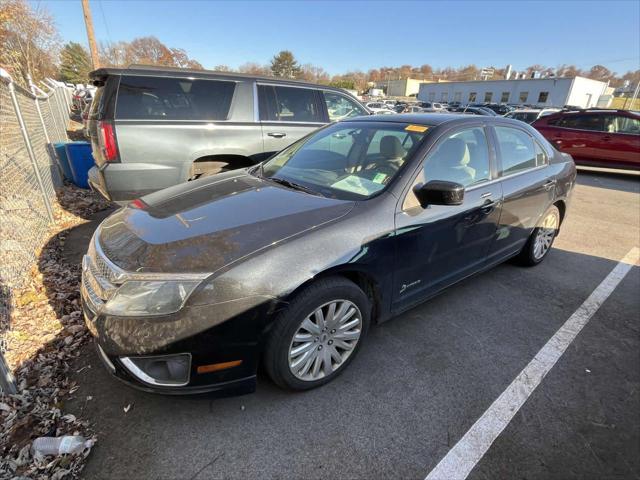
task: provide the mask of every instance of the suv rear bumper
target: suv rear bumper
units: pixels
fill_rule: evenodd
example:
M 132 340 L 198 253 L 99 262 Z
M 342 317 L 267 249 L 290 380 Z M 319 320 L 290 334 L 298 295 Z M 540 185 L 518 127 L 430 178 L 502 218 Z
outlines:
M 91 168 L 88 174 L 88 180 L 90 187 L 111 202 L 125 203 L 160 189 L 175 185 L 183 181 L 183 176 L 180 168 L 170 166 L 147 163 L 110 163 L 101 167 L 95 166 Z

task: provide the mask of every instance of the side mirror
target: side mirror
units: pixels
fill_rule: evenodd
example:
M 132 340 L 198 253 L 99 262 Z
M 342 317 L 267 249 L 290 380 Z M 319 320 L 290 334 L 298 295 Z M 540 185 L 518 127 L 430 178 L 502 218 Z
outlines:
M 422 207 L 425 208 L 429 205 L 445 205 L 450 206 L 462 204 L 464 199 L 464 185 L 454 182 L 437 180 L 433 180 L 423 184 L 419 184 L 414 187 L 413 191 Z

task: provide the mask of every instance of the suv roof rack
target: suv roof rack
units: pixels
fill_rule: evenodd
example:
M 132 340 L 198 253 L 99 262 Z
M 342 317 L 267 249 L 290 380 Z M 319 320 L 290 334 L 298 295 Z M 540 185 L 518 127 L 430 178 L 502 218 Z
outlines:
M 324 89 L 336 91 L 344 91 L 344 89 L 327 85 L 323 85 L 303 80 L 293 79 L 282 77 L 268 76 L 234 72 L 220 71 L 201 69 L 192 69 L 168 66 L 136 64 L 132 64 L 126 67 L 101 67 L 93 71 L 89 72 L 89 78 L 99 82 L 108 76 L 128 73 L 143 72 L 173 73 L 181 75 L 192 75 L 196 77 L 206 77 L 210 75 L 222 76 L 232 78 L 248 78 L 270 82 L 279 82 L 306 85 L 317 87 L 321 86 Z

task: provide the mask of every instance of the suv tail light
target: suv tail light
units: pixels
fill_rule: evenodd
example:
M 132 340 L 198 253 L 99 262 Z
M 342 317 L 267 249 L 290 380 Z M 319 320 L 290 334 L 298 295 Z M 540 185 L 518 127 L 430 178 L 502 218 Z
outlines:
M 119 162 L 119 156 L 114 127 L 112 123 L 104 121 L 99 121 L 98 126 L 100 145 L 103 157 L 106 162 Z

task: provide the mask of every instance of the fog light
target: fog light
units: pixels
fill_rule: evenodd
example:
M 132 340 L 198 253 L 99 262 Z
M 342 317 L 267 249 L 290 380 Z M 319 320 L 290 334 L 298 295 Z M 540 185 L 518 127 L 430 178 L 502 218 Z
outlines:
M 125 367 L 136 377 L 140 380 L 151 385 L 164 386 L 183 386 L 189 383 L 191 360 L 191 354 L 179 354 L 177 355 L 139 357 L 121 357 L 120 360 Z

